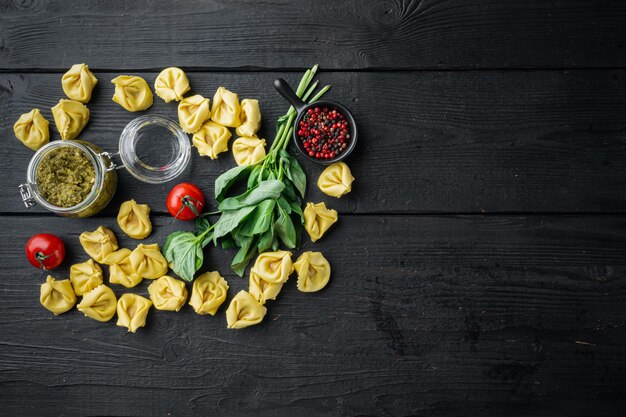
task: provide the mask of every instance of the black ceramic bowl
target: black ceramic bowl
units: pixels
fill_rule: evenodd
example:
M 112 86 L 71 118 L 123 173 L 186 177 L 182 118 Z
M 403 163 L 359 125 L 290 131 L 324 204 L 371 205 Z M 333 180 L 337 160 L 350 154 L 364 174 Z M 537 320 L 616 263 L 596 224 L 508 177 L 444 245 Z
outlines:
M 354 118 L 348 109 L 339 103 L 328 100 L 320 100 L 308 104 L 303 102 L 294 92 L 285 80 L 279 78 L 274 81 L 274 85 L 277 91 L 286 99 L 287 99 L 296 110 L 297 114 L 293 128 L 293 141 L 300 152 L 307 159 L 322 165 L 328 165 L 345 159 L 353 150 L 357 141 L 357 130 Z M 348 122 L 350 134 L 350 140 L 346 149 L 334 158 L 330 159 L 320 159 L 309 156 L 298 137 L 297 130 L 299 123 L 309 108 L 315 108 L 318 107 L 325 107 L 336 110 L 344 116 Z

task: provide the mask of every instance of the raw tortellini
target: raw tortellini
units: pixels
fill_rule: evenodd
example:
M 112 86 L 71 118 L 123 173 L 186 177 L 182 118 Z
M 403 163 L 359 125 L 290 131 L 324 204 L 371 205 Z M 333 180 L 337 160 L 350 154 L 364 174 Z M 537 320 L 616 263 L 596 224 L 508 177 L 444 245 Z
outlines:
M 153 102 L 153 95 L 147 83 L 142 77 L 122 75 L 115 78 L 111 81 L 115 86 L 115 91 L 112 100 L 120 105 L 128 111 L 135 112 L 145 110 L 152 106 Z
M 338 217 L 337 211 L 332 209 L 327 208 L 324 202 L 315 204 L 309 202 L 304 210 L 305 228 L 310 237 L 312 242 L 314 242 L 321 238 L 326 231 L 337 221 Z
M 217 271 L 212 272 L 207 272 L 199 276 L 193 283 L 192 292 L 189 303 L 194 309 L 196 313 L 203 315 L 207 314 L 214 315 L 226 298 L 229 285 Z
M 282 288 L 283 284 L 270 283 L 262 279 L 259 275 L 252 271 L 251 270 L 249 281 L 249 293 L 257 300 L 264 305 L 267 300 L 275 300 Z
M 209 104 L 209 100 L 200 95 L 195 95 L 188 97 L 181 100 L 178 106 L 178 113 L 179 123 L 184 131 L 187 133 L 194 133 L 198 131 L 206 121 L 210 120 L 211 113 Z
M 231 136 L 231 132 L 226 127 L 209 120 L 193 136 L 192 140 L 193 144 L 198 150 L 199 155 L 208 156 L 212 159 L 216 159 L 218 154 L 227 150 L 228 146 L 228 141 Z
M 112 252 L 116 251 L 118 247 L 117 239 L 111 230 L 103 226 L 99 226 L 94 232 L 84 232 L 80 235 L 79 240 L 86 253 L 99 263 L 104 263 L 105 258 Z
M 179 102 L 183 97 L 184 93 L 188 92 L 190 88 L 188 79 L 184 71 L 176 67 L 170 67 L 161 71 L 161 73 L 157 76 L 154 87 L 158 96 L 163 99 L 166 103 L 174 100 Z
M 231 329 L 239 329 L 260 323 L 263 319 L 267 311 L 267 309 L 254 297 L 249 293 L 242 290 L 232 300 L 226 312 L 227 322 L 227 327 Z
M 87 124 L 90 116 L 90 111 L 85 105 L 77 101 L 64 99 L 61 99 L 58 104 L 51 109 L 54 118 L 55 124 L 59 132 L 62 139 L 69 140 L 76 138 Z
M 128 288 L 132 288 L 139 284 L 142 280 L 142 278 L 134 269 L 130 261 L 131 249 L 123 248 L 109 254 L 105 259 L 104 263 L 109 265 L 109 282 L 113 284 L 119 284 Z
M 48 276 L 46 282 L 41 285 L 40 294 L 40 303 L 47 309 L 56 315 L 69 311 L 76 304 L 76 297 L 69 279 L 63 280 L 55 280 L 52 276 Z
M 351 190 L 351 185 L 354 179 L 348 166 L 343 162 L 336 162 L 326 168 L 321 174 L 317 183 L 320 190 L 327 195 L 339 198 L 343 195 L 349 193 Z
M 211 119 L 217 123 L 229 127 L 237 127 L 241 124 L 240 117 L 241 108 L 237 94 L 230 91 L 223 87 L 219 87 L 214 95 L 211 113 Z
M 251 137 L 255 135 L 260 128 L 261 120 L 261 115 L 258 100 L 252 99 L 245 99 L 241 101 L 240 124 L 236 129 L 237 135 L 244 137 Z
M 62 86 L 65 93 L 68 98 L 84 103 L 88 103 L 90 101 L 93 90 L 98 81 L 97 79 L 89 69 L 87 65 L 83 63 L 84 64 L 75 64 L 62 76 Z
M 158 244 L 139 244 L 132 252 L 130 256 L 130 262 L 135 272 L 144 278 L 151 279 L 155 279 L 165 275 L 168 270 L 168 263 L 160 251 Z
M 77 307 L 84 315 L 98 321 L 103 322 L 109 321 L 115 314 L 117 301 L 116 297 L 111 288 L 104 285 L 100 285 L 83 295 L 83 298 Z
M 148 288 L 151 300 L 156 309 L 172 311 L 179 311 L 185 303 L 187 296 L 187 291 L 184 282 L 175 279 L 169 276 L 165 275 L 152 282 Z
M 150 207 L 145 204 L 137 204 L 135 200 L 129 200 L 121 204 L 117 218 L 118 224 L 122 230 L 130 237 L 136 239 L 143 239 L 149 236 L 152 231 L 152 226 L 149 215 L 150 213 Z
M 103 283 L 103 275 L 101 267 L 90 258 L 88 261 L 72 265 L 70 269 L 70 280 L 76 295 L 82 295 L 90 291 Z
M 147 315 L 152 304 L 152 302 L 148 299 L 139 295 L 127 293 L 122 295 L 117 302 L 117 316 L 118 314 L 117 326 L 127 327 L 130 332 L 135 333 L 138 328 L 145 327 Z
M 329 264 L 325 257 L 319 252 L 309 252 L 311 251 L 302 253 L 294 264 L 294 267 L 298 275 L 297 288 L 303 292 L 315 292 L 320 290 L 326 286 L 329 281 L 331 269 Z
M 265 146 L 265 140 L 254 137 L 240 137 L 233 142 L 232 150 L 234 158 L 238 166 L 239 165 L 251 165 L 263 159 L 266 155 Z
M 22 114 L 13 127 L 14 133 L 17 139 L 21 141 L 24 145 L 33 150 L 37 150 L 49 142 L 49 122 L 42 115 L 39 109 L 35 108 L 28 113 Z
M 262 279 L 268 283 L 279 284 L 286 282 L 293 270 L 293 266 L 291 258 L 291 253 L 287 251 L 277 251 L 275 252 L 265 252 L 258 256 L 251 270 Z

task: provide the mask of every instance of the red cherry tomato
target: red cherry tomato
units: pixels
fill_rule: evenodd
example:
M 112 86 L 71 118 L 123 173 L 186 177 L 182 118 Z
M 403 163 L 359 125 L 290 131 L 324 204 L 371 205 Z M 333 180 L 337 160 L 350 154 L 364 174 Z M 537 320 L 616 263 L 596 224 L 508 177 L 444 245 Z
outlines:
M 58 267 L 63 262 L 65 255 L 65 247 L 63 241 L 58 237 L 52 234 L 38 234 L 31 237 L 26 244 L 26 254 L 29 261 L 34 267 L 40 268 L 46 270 L 52 270 Z
M 182 183 L 173 187 L 167 197 L 166 203 L 169 213 L 177 219 L 185 221 L 197 218 L 203 210 L 205 203 L 205 199 L 201 190 L 193 184 L 189 183 Z

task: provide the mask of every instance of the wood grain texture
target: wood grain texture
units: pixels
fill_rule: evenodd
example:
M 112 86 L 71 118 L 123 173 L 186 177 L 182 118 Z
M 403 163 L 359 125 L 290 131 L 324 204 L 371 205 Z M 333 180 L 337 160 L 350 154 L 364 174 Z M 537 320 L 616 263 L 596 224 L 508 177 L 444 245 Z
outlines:
M 337 72 L 321 73 L 320 82 L 333 85 L 328 97 L 347 104 L 354 113 L 360 130 L 359 145 L 348 161 L 356 180 L 352 193 L 340 199 L 329 199 L 329 204 L 343 213 L 425 213 L 546 212 L 622 212 L 626 204 L 626 134 L 626 97 L 626 70 L 599 71 L 349 73 Z M 0 212 L 24 213 L 16 188 L 25 178 L 26 166 L 33 153 L 13 138 L 12 125 L 19 115 L 37 106 L 52 121 L 50 109 L 62 95 L 59 76 L 55 74 L 0 75 L 0 106 L 4 119 L 0 133 L 5 140 L 0 152 L 5 169 L 0 170 Z M 272 138 L 274 120 L 287 109 L 285 102 L 273 89 L 272 82 L 279 75 L 296 84 L 298 75 L 286 73 L 191 73 L 192 91 L 211 97 L 218 86 L 225 85 L 245 97 L 259 98 L 263 114 L 263 137 Z M 91 120 L 79 138 L 91 141 L 110 151 L 115 151 L 123 126 L 139 114 L 129 113 L 110 100 L 114 87 L 109 81 L 118 74 L 96 73 L 100 81 L 90 104 Z M 106 212 L 113 213 L 124 199 L 141 197 L 158 212 L 164 212 L 163 197 L 172 185 L 153 186 L 142 184 L 121 170 L 118 197 Z M 199 157 L 194 149 L 191 170 L 182 179 L 191 179 L 212 196 L 215 178 L 234 164 L 231 153 L 223 153 L 217 161 Z M 315 185 L 322 167 L 304 162 L 309 182 L 309 201 L 320 201 L 325 198 Z M 155 105 L 144 114 L 161 114 L 176 119 L 176 103 L 166 104 L 155 95 Z M 156 73 L 141 73 L 152 85 Z M 51 121 L 52 138 L 58 140 L 59 134 Z
M 449 68 L 520 68 L 623 67 L 626 63 L 624 47 L 626 7 L 620 0 L 598 2 L 587 0 L 529 2 L 525 0 L 490 1 L 438 0 L 408 0 L 298 1 L 280 0 L 271 2 L 211 0 L 177 0 L 165 4 L 149 0 L 126 2 L 112 6 L 106 1 L 1 0 L 0 5 L 0 68 L 5 70 L 18 69 L 63 69 L 77 62 L 87 62 L 96 69 L 156 69 L 174 64 L 188 68 L 210 69 L 223 68 L 306 68 L 316 61 L 327 68 L 348 69 L 389 68 L 418 69 Z
M 626 226 L 625 217 L 497 216 L 347 216 L 320 242 L 305 245 L 301 250 L 322 250 L 334 270 L 328 287 L 316 294 L 298 293 L 294 277 L 271 305 L 263 324 L 240 331 L 226 330 L 223 306 L 215 317 L 197 315 L 187 306 L 179 313 L 150 311 L 147 327 L 133 335 L 111 322 L 103 324 L 83 317 L 77 310 L 55 317 L 38 305 L 38 289 L 46 274 L 28 266 L 22 254 L 22 243 L 44 222 L 47 230 L 61 234 L 69 248 L 69 260 L 53 276 L 66 277 L 71 263 L 87 259 L 78 243 L 78 233 L 105 224 L 115 231 L 122 246 L 133 247 L 137 242 L 122 235 L 113 218 L 78 220 L 1 216 L 0 228 L 13 230 L 13 239 L 0 242 L 2 287 L 0 294 L 0 404 L 8 415 L 35 414 L 39 416 L 110 415 L 349 415 L 528 415 L 587 415 L 625 406 L 626 314 L 622 308 L 626 299 L 626 237 L 621 232 Z M 219 270 L 230 283 L 229 298 L 248 285 L 246 280 L 233 276 L 228 266 L 232 253 L 210 247 L 204 269 Z M 155 233 L 147 241 L 162 243 L 174 226 L 168 217 L 155 218 Z M 115 293 L 136 292 L 147 296 L 147 280 L 133 291 L 114 286 Z M 28 398 L 46 399 L 32 404 Z
M 87 259 L 78 243 L 78 233 L 104 224 L 114 228 L 122 246 L 132 247 L 137 243 L 123 236 L 112 218 L 68 222 L 59 218 L 28 218 L 1 216 L 0 229 L 13 229 L 13 239 L 0 241 L 2 287 L 0 293 L 0 402 L 8 415 L 68 416 L 81 415 L 345 415 L 570 415 L 609 414 L 625 405 L 626 311 L 622 308 L 626 299 L 626 242 L 624 217 L 554 216 L 344 216 L 326 238 L 302 250 L 321 250 L 331 262 L 333 273 L 329 286 L 317 294 L 298 293 L 293 277 L 276 301 L 269 304 L 268 316 L 263 324 L 240 331 L 226 330 L 223 307 L 215 317 L 197 315 L 187 306 L 179 313 L 150 311 L 147 327 L 132 335 L 112 322 L 103 324 L 83 317 L 75 310 L 55 318 L 37 303 L 38 289 L 46 274 L 28 266 L 21 247 L 33 230 L 40 230 L 44 221 L 48 231 L 62 234 L 69 249 L 69 260 L 54 276 L 66 277 L 71 263 Z M 231 286 L 229 299 L 248 282 L 232 275 L 228 267 L 231 254 L 211 247 L 205 268 L 221 270 Z M 169 218 L 159 216 L 151 241 L 162 243 L 173 226 Z M 146 281 L 132 291 L 114 285 L 115 293 L 136 292 L 147 296 Z

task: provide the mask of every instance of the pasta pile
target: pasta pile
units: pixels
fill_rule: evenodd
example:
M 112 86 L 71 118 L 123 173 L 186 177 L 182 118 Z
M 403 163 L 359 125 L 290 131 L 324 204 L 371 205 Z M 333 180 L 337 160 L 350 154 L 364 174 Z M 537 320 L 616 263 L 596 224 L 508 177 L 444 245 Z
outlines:
M 61 84 L 64 92 L 68 99 L 61 99 L 51 110 L 55 124 L 60 135 L 63 140 L 76 139 L 88 123 L 91 113 L 85 104 L 89 102 L 94 88 L 98 81 L 86 64 L 75 64 L 62 77 Z M 49 122 L 42 115 L 40 109 L 36 108 L 29 112 L 21 115 L 15 124 L 13 129 L 16 138 L 29 148 L 36 151 L 50 141 Z
M 319 252 L 303 252 L 294 264 L 292 260 L 291 253 L 287 251 L 277 251 L 275 252 L 266 252 L 258 256 L 250 271 L 248 291 L 242 290 L 233 298 L 226 312 L 227 322 L 227 327 L 231 329 L 240 329 L 260 323 L 267 314 L 266 301 L 276 299 L 283 286 L 287 281 L 292 273 L 296 271 L 298 276 L 297 283 L 298 289 L 303 292 L 315 292 L 324 288 L 329 281 L 331 270 L 330 265 L 324 256 Z
M 165 68 L 157 77 L 154 85 L 155 93 L 167 103 L 174 101 L 178 102 L 178 120 L 183 131 L 192 135 L 192 143 L 200 156 L 207 156 L 212 159 L 217 159 L 219 154 L 228 151 L 228 143 L 232 136 L 230 128 L 235 128 L 235 132 L 238 137 L 233 144 L 233 156 L 237 165 L 251 165 L 266 157 L 265 140 L 257 137 L 261 122 L 261 115 L 258 100 L 252 99 L 245 99 L 240 102 L 238 95 L 222 86 L 217 89 L 213 97 L 212 106 L 210 99 L 198 94 L 185 97 L 190 88 L 189 80 L 182 69 L 175 67 Z M 152 94 L 146 82 L 139 77 L 133 77 L 132 87 L 126 76 L 121 76 L 112 81 L 116 84 L 116 94 L 112 99 L 130 111 L 144 110 L 152 105 Z M 138 96 L 146 99 L 136 99 Z

